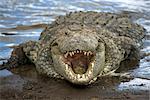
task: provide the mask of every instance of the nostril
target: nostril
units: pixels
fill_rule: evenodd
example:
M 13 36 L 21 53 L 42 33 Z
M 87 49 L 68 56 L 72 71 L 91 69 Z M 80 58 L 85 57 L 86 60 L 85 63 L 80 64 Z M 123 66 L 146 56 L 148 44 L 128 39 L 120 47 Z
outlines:
M 102 39 L 98 39 L 98 42 L 103 42 L 103 40 Z
M 65 31 L 65 35 L 68 35 L 67 31 L 66 33 Z

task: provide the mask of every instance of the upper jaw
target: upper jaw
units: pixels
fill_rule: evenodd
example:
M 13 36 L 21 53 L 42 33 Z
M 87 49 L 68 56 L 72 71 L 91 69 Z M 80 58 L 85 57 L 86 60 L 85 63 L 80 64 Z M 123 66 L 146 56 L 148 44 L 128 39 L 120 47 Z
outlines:
M 54 68 L 56 72 L 62 76 L 67 80 L 74 84 L 82 85 L 86 85 L 90 83 L 95 81 L 96 77 L 101 73 L 104 68 L 105 62 L 105 47 L 104 43 L 99 43 L 99 45 L 95 50 L 91 51 L 86 51 L 82 50 L 72 51 L 68 50 L 70 51 L 66 52 L 68 51 L 62 52 L 61 51 L 58 47 L 56 48 L 57 47 L 52 47 L 51 50 L 52 57 L 54 65 Z M 79 52 L 84 52 L 83 54 L 87 56 L 91 56 L 89 55 L 94 54 L 94 59 L 91 61 L 89 66 L 86 72 L 81 74 L 75 73 L 74 72 L 69 65 L 70 64 L 65 63 L 64 59 L 68 57 L 68 56 L 72 56 L 76 53 L 81 53 Z

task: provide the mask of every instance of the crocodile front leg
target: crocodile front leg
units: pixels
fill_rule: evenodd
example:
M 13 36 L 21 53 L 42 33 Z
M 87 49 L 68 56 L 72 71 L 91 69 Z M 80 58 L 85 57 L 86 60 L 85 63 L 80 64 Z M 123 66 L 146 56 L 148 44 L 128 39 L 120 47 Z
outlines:
M 22 65 L 29 64 L 33 63 L 33 60 L 30 59 L 34 59 L 35 61 L 35 57 L 30 54 L 30 51 L 31 53 L 34 49 L 36 45 L 36 42 L 32 41 L 29 42 L 20 44 L 20 45 L 14 47 L 13 52 L 12 50 L 11 56 L 5 64 L 4 62 L 1 66 L 0 64 L 0 70 L 5 69 L 10 69 L 16 67 L 18 67 Z

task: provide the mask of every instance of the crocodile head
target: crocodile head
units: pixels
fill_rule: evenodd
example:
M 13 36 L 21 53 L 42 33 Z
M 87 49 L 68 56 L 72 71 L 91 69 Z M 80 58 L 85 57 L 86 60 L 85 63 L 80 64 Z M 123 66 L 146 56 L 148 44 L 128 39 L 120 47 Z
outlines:
M 67 80 L 71 82 L 71 83 L 83 85 L 88 84 L 92 82 L 96 79 L 99 74 L 103 71 L 105 59 L 105 48 L 104 43 L 100 42 L 96 32 L 92 31 L 92 29 L 84 28 L 83 29 L 74 31 L 70 30 L 66 32 L 67 31 L 61 30 L 59 31 L 57 37 L 53 42 L 51 48 L 52 57 L 55 71 L 65 78 Z

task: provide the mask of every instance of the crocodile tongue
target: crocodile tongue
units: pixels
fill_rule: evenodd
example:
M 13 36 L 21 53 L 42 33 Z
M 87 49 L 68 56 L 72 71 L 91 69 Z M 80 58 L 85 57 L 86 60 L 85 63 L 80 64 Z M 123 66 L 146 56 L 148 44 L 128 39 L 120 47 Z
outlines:
M 89 62 L 88 57 L 80 54 L 76 54 L 74 58 L 73 56 L 73 60 L 71 62 L 71 66 L 73 70 L 76 74 L 82 74 L 86 73 L 86 72 L 88 68 Z
M 88 68 L 89 63 L 90 65 L 91 58 L 94 56 L 90 55 L 86 56 L 88 55 L 84 55 L 84 53 L 77 53 L 72 56 L 68 56 L 67 58 L 67 62 L 69 62 L 69 64 L 72 68 L 72 70 L 73 70 L 75 74 L 82 74 L 86 73 L 86 72 Z

